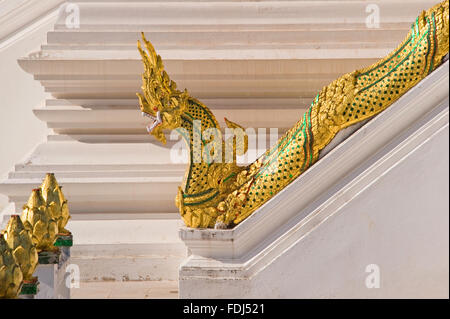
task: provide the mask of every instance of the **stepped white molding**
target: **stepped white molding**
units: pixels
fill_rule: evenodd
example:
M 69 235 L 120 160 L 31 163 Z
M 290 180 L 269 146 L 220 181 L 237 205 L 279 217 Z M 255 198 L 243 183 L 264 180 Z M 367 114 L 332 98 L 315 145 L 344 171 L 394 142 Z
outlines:
M 65 1 L 61 0 L 4 0 L 0 2 L 0 25 L 2 26 L 0 30 L 0 50 L 11 44 L 18 39 L 23 37 L 33 29 L 35 29 L 57 16 L 58 12 L 58 7 Z
M 232 230 L 203 230 L 184 228 L 180 229 L 180 235 L 192 254 L 180 267 L 180 298 L 270 298 L 365 297 L 448 296 L 448 284 L 442 284 L 442 278 L 448 277 L 448 194 L 448 179 L 449 63 L 448 61 L 393 105 L 372 120 L 333 150 L 280 193 Z M 378 254 L 378 262 L 390 265 L 383 270 L 390 275 L 410 260 L 420 263 L 420 267 L 408 275 L 411 283 L 401 276 L 398 284 L 386 284 L 390 289 L 376 294 L 364 287 L 364 278 L 359 274 L 349 274 L 346 268 L 355 270 L 355 265 L 371 255 L 358 242 L 367 244 L 367 249 L 380 249 L 379 245 L 389 244 L 386 239 L 369 236 L 367 231 L 355 232 L 356 227 L 367 227 L 367 218 L 377 219 L 380 234 L 397 238 L 391 243 L 406 249 L 389 251 L 390 246 L 383 246 L 388 253 Z M 373 194 L 375 185 L 397 167 L 406 167 L 410 170 L 424 170 L 421 186 L 410 183 L 417 180 L 416 175 L 403 173 L 402 178 L 411 188 L 397 180 L 399 184 L 380 186 L 378 193 L 394 193 L 384 207 L 392 205 L 398 217 L 388 217 L 372 210 L 371 206 L 383 206 L 383 196 Z M 337 214 L 342 220 L 360 198 L 368 200 L 357 205 L 358 213 L 341 224 L 324 234 L 316 235 Z M 333 237 L 342 239 L 342 243 L 336 245 L 343 254 L 353 253 L 350 259 L 344 258 L 334 251 L 311 246 L 321 246 L 310 242 L 316 240 L 328 242 Z M 408 190 L 410 195 L 420 193 L 425 207 L 429 207 L 430 211 L 408 206 Z M 321 271 L 332 271 L 332 266 L 326 267 L 319 264 L 329 256 L 337 265 L 334 274 L 327 275 Z M 423 232 L 417 237 L 407 237 L 407 229 L 401 227 L 402 219 L 415 231 Z M 432 214 L 433 221 L 426 220 L 420 229 L 414 221 L 422 214 Z M 420 152 L 431 153 L 407 166 L 403 164 Z M 280 259 L 290 254 L 291 261 L 273 266 L 277 270 L 267 270 Z M 397 254 L 398 266 L 385 259 Z M 413 242 L 419 246 L 417 250 L 405 248 Z M 427 288 L 421 292 L 414 288 L 419 284 Z M 431 249 L 431 245 L 442 245 L 442 249 Z M 284 273 L 290 273 L 291 281 L 286 280 Z M 433 191 L 419 192 L 432 186 Z M 428 253 L 423 250 L 425 246 L 430 246 Z M 355 288 L 355 278 L 361 286 Z M 427 143 L 432 145 L 421 151 Z M 405 192 L 397 191 L 404 186 Z M 311 267 L 320 269 L 315 273 Z
M 181 221 L 173 214 L 150 214 L 146 216 L 139 216 L 135 217 L 131 214 L 109 214 L 106 218 L 104 212 L 100 214 L 89 214 L 88 219 L 77 216 L 70 224 L 70 228 L 77 240 L 71 252 L 71 262 L 79 266 L 81 280 L 86 281 L 113 280 L 178 280 L 178 269 L 180 264 L 187 256 L 186 248 L 180 241 L 177 235 L 177 231 L 181 225 Z
M 46 141 L 35 148 L 28 157 L 16 165 L 0 185 L 0 193 L 7 195 L 18 212 L 32 189 L 38 185 L 46 172 L 53 171 L 64 188 L 73 216 L 68 228 L 74 230 L 77 257 L 87 266 L 83 279 L 92 280 L 102 278 L 86 262 L 104 265 L 104 277 L 117 279 L 174 278 L 178 276 L 175 265 L 186 253 L 177 234 L 180 220 L 174 202 L 174 196 L 184 174 L 185 164 L 170 162 L 170 144 L 164 148 L 147 135 L 143 118 L 139 114 L 136 93 L 140 88 L 143 68 L 136 46 L 140 31 L 144 31 L 162 57 L 168 72 L 181 88 L 185 87 L 213 110 L 222 125 L 224 116 L 246 127 L 261 128 L 277 128 L 280 134 L 296 122 L 320 88 L 344 73 L 369 64 L 388 53 L 407 33 L 418 12 L 435 4 L 436 0 L 374 1 L 381 7 L 380 28 L 370 29 L 365 25 L 367 1 L 183 1 L 134 1 L 103 0 L 99 1 L 68 1 L 79 7 L 80 27 L 75 29 L 66 26 L 67 12 L 60 10 L 56 23 L 39 50 L 19 59 L 19 65 L 41 83 L 50 97 L 33 110 L 36 117 L 45 122 L 51 132 Z M 121 227 L 120 249 L 129 251 L 131 258 L 138 256 L 138 248 L 145 244 L 155 247 L 161 242 L 156 235 L 136 226 L 138 222 L 152 228 L 162 221 L 168 234 L 167 245 L 180 245 L 169 271 L 163 276 L 161 271 L 163 255 L 149 251 L 143 259 L 136 258 L 138 271 L 131 274 L 113 271 L 117 261 L 112 249 L 104 249 L 103 237 L 110 238 L 112 231 L 105 226 L 110 222 Z M 147 275 L 142 269 L 152 263 L 152 256 L 157 256 L 155 271 L 150 266 Z M 95 259 L 93 250 L 103 251 L 102 258 Z M 139 233 L 140 242 L 130 240 Z
M 51 10 L 53 1 L 4 0 L 0 2 L 0 67 L 3 76 L 0 80 L 0 118 L 3 120 L 0 127 L 0 144 L 3 151 L 0 160 L 0 180 L 12 168 L 15 163 L 29 155 L 35 145 L 44 141 L 47 134 L 45 125 L 33 116 L 31 108 L 39 106 L 46 97 L 41 86 L 22 70 L 17 63 L 17 59 L 37 49 L 46 39 L 46 34 L 53 26 L 57 18 L 57 10 Z M 7 203 L 7 197 L 0 193 L 0 212 Z

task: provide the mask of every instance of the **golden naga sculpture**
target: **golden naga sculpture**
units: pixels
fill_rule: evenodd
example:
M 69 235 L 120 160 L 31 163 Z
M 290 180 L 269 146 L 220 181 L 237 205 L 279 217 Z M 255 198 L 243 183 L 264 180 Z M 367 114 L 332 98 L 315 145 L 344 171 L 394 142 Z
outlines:
M 43 182 L 40 188 L 43 197 L 47 207 L 53 219 L 57 222 L 58 230 L 59 234 L 67 235 L 71 233 L 64 228 L 67 224 L 70 217 L 67 201 L 64 196 L 62 191 L 62 187 L 58 185 L 58 183 L 53 173 L 47 173 Z
M 53 245 L 55 241 L 58 231 L 58 227 L 57 220 L 54 219 L 50 211 L 47 207 L 40 188 L 37 188 L 32 191 L 27 203 L 23 207 L 23 211 L 21 217 L 23 223 L 26 229 L 30 231 L 32 235 L 32 240 L 35 245 L 38 252 L 43 251 L 52 251 L 56 249 Z
M 38 263 L 38 254 L 34 242 L 33 244 L 31 233 L 24 226 L 19 216 L 20 215 L 12 215 L 4 233 L 4 238 L 11 249 L 12 253 L 22 272 L 24 281 L 33 281 L 33 274 Z
M 0 298 L 16 298 L 19 294 L 21 290 L 23 283 L 23 276 L 20 267 L 16 261 L 13 254 L 12 250 L 7 243 L 4 237 L 4 234 L 0 234 Z
M 404 41 L 390 54 L 369 67 L 343 75 L 322 89 L 314 99 L 310 107 L 297 123 L 280 138 L 275 146 L 268 150 L 252 164 L 246 167 L 238 167 L 234 159 L 224 162 L 224 155 L 218 156 L 207 147 L 213 139 L 196 141 L 195 135 L 201 135 L 209 129 L 219 129 L 215 137 L 219 142 L 213 147 L 218 149 L 229 141 L 223 142 L 219 125 L 211 111 L 202 103 L 189 95 L 186 90 L 180 91 L 164 70 L 161 58 L 143 35 L 143 42 L 147 50 L 143 50 L 138 42 L 145 69 L 143 76 L 142 94 L 137 93 L 142 113 L 153 121 L 147 128 L 148 132 L 162 142 L 166 142 L 164 130 L 177 129 L 190 148 L 190 162 L 183 182 L 176 197 L 176 204 L 186 225 L 190 227 L 212 227 L 221 228 L 232 227 L 246 218 L 294 180 L 319 159 L 320 152 L 330 143 L 339 131 L 371 118 L 387 108 L 439 66 L 449 50 L 449 4 L 447 0 L 421 13 L 412 25 L 411 29 Z M 233 139 L 233 157 L 237 152 L 237 145 Z M 215 157 L 212 161 L 200 160 L 205 156 Z M 235 129 L 240 127 L 227 121 L 228 125 Z M 239 152 L 246 152 L 245 144 Z

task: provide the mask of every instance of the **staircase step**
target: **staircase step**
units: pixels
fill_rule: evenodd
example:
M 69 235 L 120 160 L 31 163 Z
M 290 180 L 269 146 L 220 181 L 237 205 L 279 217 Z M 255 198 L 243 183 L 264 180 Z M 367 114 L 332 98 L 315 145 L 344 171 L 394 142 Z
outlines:
M 172 280 L 164 280 L 160 281 L 113 281 L 91 282 L 82 281 L 79 288 L 71 288 L 71 298 L 74 299 L 153 299 L 171 299 L 178 298 L 178 281 Z

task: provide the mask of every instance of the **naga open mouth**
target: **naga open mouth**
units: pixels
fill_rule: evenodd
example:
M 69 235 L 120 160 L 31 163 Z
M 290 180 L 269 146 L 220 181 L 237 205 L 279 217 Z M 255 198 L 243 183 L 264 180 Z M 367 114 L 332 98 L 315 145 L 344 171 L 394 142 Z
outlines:
M 145 112 L 142 112 L 142 116 L 147 117 L 149 117 L 153 122 L 150 124 L 146 126 L 148 133 L 152 133 L 153 129 L 162 123 L 161 117 L 160 115 L 160 111 L 157 111 L 156 116 L 156 117 L 152 115 Z

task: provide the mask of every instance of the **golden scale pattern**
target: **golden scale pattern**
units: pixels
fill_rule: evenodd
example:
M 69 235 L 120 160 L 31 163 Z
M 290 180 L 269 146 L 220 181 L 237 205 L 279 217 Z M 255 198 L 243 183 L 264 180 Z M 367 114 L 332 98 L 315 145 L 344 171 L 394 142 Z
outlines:
M 370 118 L 383 111 L 440 65 L 443 58 L 449 51 L 449 27 L 448 23 L 449 5 L 447 0 L 421 13 L 413 24 L 405 40 L 390 54 L 369 67 L 343 75 L 322 89 L 316 96 L 308 110 L 294 126 L 282 136 L 274 147 L 266 151 L 257 161 L 246 167 L 240 167 L 226 163 L 194 164 L 192 159 L 195 154 L 191 153 L 191 162 L 186 172 L 185 180 L 176 197 L 176 204 L 186 225 L 190 227 L 215 227 L 219 228 L 232 227 L 238 224 L 290 183 L 317 161 L 320 152 L 335 136 L 342 129 Z M 202 120 L 202 130 L 207 127 L 215 127 L 220 128 L 212 113 L 207 107 L 184 92 L 173 89 L 172 81 L 160 81 L 161 75 L 168 77 L 163 68 L 161 60 L 150 43 L 143 37 L 148 53 L 142 50 L 140 44 L 138 46 L 144 61 L 145 70 L 142 89 L 147 100 L 139 94 L 141 111 L 155 116 L 156 111 L 161 112 L 163 121 L 151 134 L 164 142 L 163 130 L 185 128 L 192 135 L 185 140 L 193 151 L 192 126 L 182 119 L 187 118 Z M 178 103 L 163 103 L 174 98 Z M 163 89 L 157 90 L 158 85 Z

